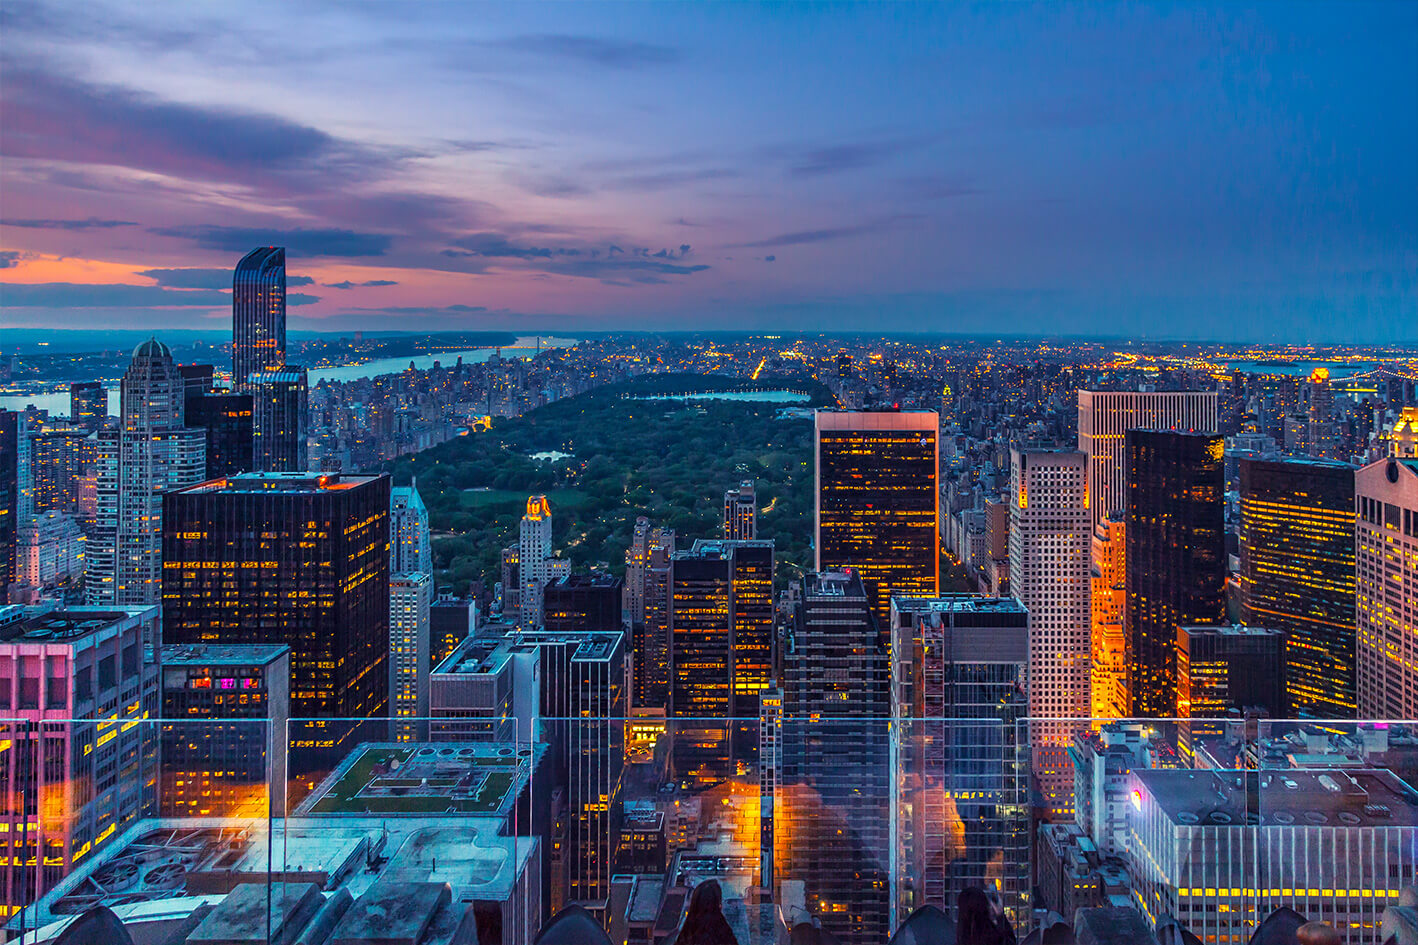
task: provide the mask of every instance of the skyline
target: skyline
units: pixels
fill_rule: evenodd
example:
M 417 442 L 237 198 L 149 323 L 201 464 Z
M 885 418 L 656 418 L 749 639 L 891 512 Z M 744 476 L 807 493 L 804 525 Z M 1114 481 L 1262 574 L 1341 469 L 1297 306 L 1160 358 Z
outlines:
M 1418 6 L 1380 3 L 1257 7 L 813 7 L 596 5 L 547 7 L 312 7 L 300 20 L 167 5 L 130 18 L 119 5 L 7 4 L 0 243 L 0 327 L 222 328 L 231 315 L 231 267 L 255 245 L 287 246 L 292 330 L 874 330 L 1305 342 L 1404 342 L 1418 339 Z

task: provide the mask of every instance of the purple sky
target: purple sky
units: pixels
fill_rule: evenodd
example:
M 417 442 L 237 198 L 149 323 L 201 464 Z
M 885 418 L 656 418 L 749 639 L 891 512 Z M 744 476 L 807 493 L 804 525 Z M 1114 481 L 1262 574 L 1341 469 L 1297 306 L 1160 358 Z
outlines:
M 225 327 L 231 265 L 255 244 L 288 246 L 293 328 L 748 328 L 1095 334 L 1301 342 L 1418 340 L 1418 3 L 1216 4 L 877 5 L 317 3 L 7 3 L 2 7 L 0 326 Z

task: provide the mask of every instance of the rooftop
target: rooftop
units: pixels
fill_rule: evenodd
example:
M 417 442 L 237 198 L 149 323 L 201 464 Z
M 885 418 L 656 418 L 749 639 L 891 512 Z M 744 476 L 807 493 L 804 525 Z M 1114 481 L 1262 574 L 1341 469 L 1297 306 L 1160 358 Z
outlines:
M 935 598 L 893 597 L 893 604 L 898 611 L 914 613 L 974 613 L 1023 614 L 1027 611 L 1014 597 L 982 597 L 965 594 L 944 596 Z
M 215 493 L 314 492 L 350 489 L 388 477 L 377 475 L 365 475 L 307 472 L 255 472 L 238 474 L 218 479 L 209 480 L 174 492 L 182 495 Z
M 1334 769 L 1265 771 L 1157 769 L 1136 769 L 1133 774 L 1174 825 L 1243 826 L 1247 824 L 1247 810 L 1258 811 L 1260 827 L 1321 826 L 1418 827 L 1418 792 L 1389 771 L 1381 769 Z
M 150 612 L 156 617 L 157 607 L 122 609 L 98 607 L 71 607 L 8 622 L 0 627 L 0 641 L 19 643 L 56 643 L 71 642 L 101 632 L 121 623 L 141 617 Z
M 289 652 L 289 647 L 284 644 L 204 644 L 168 644 L 161 648 L 160 662 L 165 666 L 186 665 L 268 665 Z

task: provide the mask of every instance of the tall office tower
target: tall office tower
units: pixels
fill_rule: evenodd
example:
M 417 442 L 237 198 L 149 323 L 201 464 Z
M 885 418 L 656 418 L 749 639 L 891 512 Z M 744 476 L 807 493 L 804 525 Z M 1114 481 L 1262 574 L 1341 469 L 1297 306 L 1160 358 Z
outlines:
M 102 429 L 108 416 L 108 392 L 99 381 L 71 383 L 69 390 L 70 394 L 70 418 L 72 422 L 92 432 Z
M 734 731 L 744 732 L 740 745 L 757 733 L 726 721 L 757 718 L 760 693 L 771 685 L 773 657 L 773 594 L 774 542 L 748 539 L 740 542 L 697 540 L 690 551 L 675 553 L 671 564 L 669 629 L 670 715 L 693 722 L 679 723 L 673 761 L 677 774 L 711 784 L 733 775 L 737 753 L 729 737 Z M 716 718 L 726 720 L 724 725 L 698 724 Z
M 1319 460 L 1272 461 L 1243 458 L 1240 465 L 1239 582 L 1241 623 L 1283 631 L 1286 638 L 1289 715 L 1326 719 L 1354 718 L 1356 707 L 1355 631 L 1354 468 L 1344 463 Z
M 931 411 L 883 412 L 839 412 L 820 410 L 815 413 L 816 447 L 816 506 L 815 567 L 819 572 L 850 568 L 859 575 L 871 596 L 879 627 L 886 625 L 892 596 L 934 597 L 939 587 L 938 415 Z
M 8 914 L 39 899 L 75 867 L 104 852 L 110 843 L 140 820 L 155 815 L 157 802 L 157 732 L 145 719 L 159 717 L 158 668 L 149 649 L 159 635 L 159 609 L 76 607 L 8 621 L 0 629 L 0 716 L 6 750 L 0 751 L 0 780 L 7 803 L 0 807 L 0 907 Z
M 1176 643 L 1178 627 L 1216 625 L 1226 622 L 1223 439 L 1216 435 L 1130 429 L 1125 435 L 1125 464 L 1127 487 L 1125 576 L 1128 596 L 1124 619 L 1127 648 L 1129 717 L 1172 718 L 1176 713 Z
M 1398 458 L 1418 459 L 1418 407 L 1404 407 L 1386 434 L 1390 444 L 1389 455 Z
M 1330 371 L 1324 367 L 1318 367 L 1310 374 L 1307 384 L 1308 418 L 1314 422 L 1328 422 L 1333 418 L 1334 408 L 1334 397 L 1330 382 Z
M 670 638 L 672 561 L 675 553 L 675 532 L 670 529 L 658 529 L 660 541 L 651 541 L 645 567 L 643 600 L 644 616 L 642 625 L 632 625 L 633 655 L 632 659 L 633 677 L 632 703 L 636 708 L 663 709 L 668 705 L 670 696 Z
M 204 429 L 206 445 L 206 478 L 219 478 L 255 471 L 253 404 L 252 394 L 231 392 L 204 392 L 186 397 L 185 403 L 185 422 L 188 427 Z
M 433 572 L 433 563 L 431 551 L 428 513 L 415 482 L 408 486 L 395 486 L 391 489 L 390 546 L 391 572 Z
M 1125 509 L 1127 487 L 1124 458 L 1124 434 L 1131 429 L 1170 430 L 1215 434 L 1218 430 L 1218 396 L 1217 392 L 1124 392 L 1079 390 L 1078 395 L 1078 449 L 1089 457 L 1089 489 L 1093 523 Z
M 286 287 L 285 252 L 283 247 L 260 247 L 249 252 L 236 266 L 233 279 L 233 379 L 239 389 L 251 375 L 279 369 L 285 365 L 286 319 Z
M 1356 539 L 1357 696 L 1359 718 L 1418 719 L 1418 592 L 1418 459 L 1387 458 L 1367 465 L 1355 473 Z
M 308 407 L 308 383 L 306 369 L 292 365 L 249 375 L 243 388 L 252 398 L 253 424 L 253 462 L 255 470 L 267 472 L 302 472 L 308 468 L 307 419 Z
M 1125 523 L 1120 516 L 1101 519 L 1094 527 L 1091 548 L 1090 591 L 1091 633 L 1091 668 L 1090 672 L 1091 714 L 1096 720 L 1126 717 L 1128 710 L 1126 683 L 1126 647 L 1124 629 L 1124 611 L 1126 604 L 1125 564 L 1126 560 Z
M 1074 732 L 1091 712 L 1090 670 L 1091 666 L 1090 573 L 1091 528 L 1088 498 L 1088 458 L 1078 451 L 1011 450 L 1010 592 L 1030 614 L 1029 700 L 1032 730 L 1034 773 L 1048 808 L 1059 817 L 1072 814 L 1072 772 L 1067 753 Z M 1049 719 L 1074 721 L 1053 723 Z
M 414 741 L 426 738 L 429 709 L 429 676 L 432 664 L 429 651 L 430 631 L 431 576 L 425 572 L 404 572 L 390 574 L 389 657 L 389 716 L 394 719 L 393 734 L 396 741 Z
M 1018 902 L 1029 887 L 1028 793 L 1017 746 L 1018 721 L 1028 713 L 1029 614 L 1015 599 L 953 595 L 937 599 L 895 598 L 892 605 L 891 708 L 898 765 L 893 785 L 897 874 L 893 886 L 898 920 L 926 903 L 954 902 L 965 886 L 998 889 L 1007 903 Z
M 600 572 L 588 574 L 566 574 L 551 581 L 544 587 L 543 604 L 545 629 L 550 632 L 565 631 L 617 631 L 622 630 L 623 580 L 606 573 Z
M 289 717 L 290 649 L 282 644 L 220 645 L 168 645 L 161 648 L 161 785 L 159 817 L 233 817 L 254 819 L 285 816 L 286 728 Z
M 97 439 L 92 433 L 79 426 L 60 423 L 47 425 L 30 435 L 29 449 L 34 493 L 34 512 L 57 510 L 67 512 L 77 511 L 79 485 L 84 469 L 93 465 Z
M 645 579 L 653 530 L 649 518 L 638 515 L 633 529 L 630 543 L 625 554 L 625 580 L 622 612 L 625 620 L 632 629 L 638 624 L 643 624 L 645 607 L 644 603 Z
M 890 934 L 890 671 L 887 649 L 861 576 L 851 572 L 808 573 L 797 598 L 784 665 L 779 797 L 774 806 L 775 829 L 774 870 L 778 875 L 803 881 L 806 898 L 826 930 L 848 942 L 883 945 Z
M 551 743 L 567 786 L 569 812 L 564 853 L 569 869 L 565 889 L 555 883 L 551 896 L 554 910 L 569 902 L 579 902 L 596 913 L 605 909 L 613 868 L 613 857 L 620 827 L 620 794 L 624 764 L 624 727 L 613 722 L 626 716 L 624 631 L 609 633 L 518 631 L 513 638 L 518 645 L 537 647 L 542 671 L 540 740 Z
M 1201 722 L 1183 722 L 1180 727 L 1180 743 L 1185 754 L 1193 755 L 1195 739 L 1221 736 L 1223 726 L 1210 720 L 1225 719 L 1230 713 L 1256 710 L 1267 718 L 1288 718 L 1292 714 L 1287 708 L 1286 638 L 1282 630 L 1237 626 L 1179 627 L 1177 639 L 1177 718 L 1184 720 L 1206 720 Z
M 291 647 L 291 715 L 298 719 L 352 719 L 385 717 L 388 713 L 389 589 L 388 552 L 389 477 L 385 476 L 248 473 L 169 492 L 164 499 L 163 635 L 165 643 L 285 644 Z M 335 747 L 329 733 L 312 735 L 316 749 Z
M 460 597 L 445 588 L 440 590 L 430 604 L 430 664 L 436 666 L 450 655 L 463 640 L 472 635 L 478 624 L 478 602 L 470 597 Z
M 745 480 L 736 488 L 725 491 L 724 508 L 724 538 L 730 540 L 756 539 L 757 511 L 757 503 L 754 480 Z
M 52 509 L 38 513 L 20 525 L 17 535 L 17 549 L 16 580 L 37 588 L 53 588 L 75 582 L 84 575 L 85 537 L 75 519 L 69 514 Z
M 1394 903 L 1418 871 L 1418 809 L 1411 787 L 1389 770 L 1311 767 L 1281 770 L 1133 770 L 1128 812 L 1131 846 L 1128 855 L 1134 902 L 1152 903 L 1149 916 L 1187 916 L 1186 925 L 1202 942 L 1245 942 L 1253 939 L 1257 919 L 1285 906 L 1340 931 L 1348 942 L 1378 942 L 1386 904 Z
M 198 396 L 208 393 L 214 389 L 214 366 L 210 364 L 184 364 L 177 367 L 183 382 L 185 403 Z
M 544 622 L 543 592 L 547 583 L 554 578 L 569 573 L 569 561 L 552 557 L 552 524 L 550 507 L 545 495 L 529 496 L 525 514 L 520 523 L 518 554 L 518 568 L 520 584 L 519 602 L 522 628 L 528 630 L 540 628 Z
M 0 409 L 0 590 L 8 591 L 8 585 L 14 581 L 17 566 L 19 462 L 18 442 L 20 426 L 16 412 Z
M 166 346 L 154 339 L 138 345 L 121 383 L 120 429 L 99 436 L 97 470 L 99 478 L 95 526 L 88 545 L 85 583 L 89 603 L 97 605 L 142 606 L 160 603 L 162 579 L 162 497 L 165 492 L 199 483 L 205 478 L 205 434 L 184 425 L 182 379 Z

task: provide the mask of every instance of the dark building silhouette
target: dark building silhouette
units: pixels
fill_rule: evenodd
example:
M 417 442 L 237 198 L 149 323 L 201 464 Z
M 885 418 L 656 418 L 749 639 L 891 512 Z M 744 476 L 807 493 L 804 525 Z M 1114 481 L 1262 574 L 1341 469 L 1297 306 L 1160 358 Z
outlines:
M 1266 628 L 1234 626 L 1179 627 L 1177 638 L 1177 716 L 1182 719 L 1213 720 L 1226 718 L 1230 713 L 1251 710 L 1270 718 L 1288 718 L 1287 699 L 1286 640 L 1284 632 Z M 1219 723 L 1182 723 L 1180 735 L 1183 748 L 1190 753 L 1194 738 L 1221 735 Z
M 70 388 L 70 420 L 92 432 L 102 428 L 108 416 L 108 393 L 101 383 L 96 381 L 71 383 Z
M 282 368 L 285 363 L 286 329 L 286 285 L 285 252 L 283 247 L 260 247 L 249 252 L 236 266 L 233 278 L 233 380 L 239 387 L 252 374 Z
M 285 644 L 291 648 L 291 717 L 305 719 L 354 719 L 384 717 L 388 711 L 389 585 L 388 560 L 389 477 L 377 476 L 249 473 L 170 492 L 163 499 L 163 623 L 165 643 Z M 342 734 L 311 733 L 312 748 L 332 747 Z
M 460 597 L 448 591 L 440 591 L 438 595 L 430 604 L 430 666 L 436 666 L 445 659 L 474 631 L 477 611 L 476 603 L 470 598 Z
M 1286 633 L 1288 714 L 1326 719 L 1353 718 L 1356 711 L 1355 551 L 1354 468 L 1346 464 L 1316 459 L 1279 461 L 1243 459 L 1240 464 L 1240 618 L 1245 625 L 1274 628 Z
M 205 429 L 206 440 L 206 478 L 220 478 L 254 471 L 252 394 L 246 393 L 223 392 L 205 392 L 187 397 L 185 412 L 187 426 Z
M 15 578 L 16 569 L 19 492 L 19 417 L 14 411 L 0 410 L 0 591 L 4 591 Z
M 543 590 L 545 629 L 549 631 L 619 631 L 622 626 L 623 580 L 604 573 L 564 575 L 549 582 Z
M 243 388 L 252 399 L 253 451 L 253 469 L 266 472 L 303 472 L 308 465 L 307 425 L 308 409 L 308 378 L 305 368 L 289 365 L 249 375 Z
M 1127 475 L 1126 562 L 1127 601 L 1124 615 L 1130 716 L 1168 718 L 1176 715 L 1176 643 L 1178 627 L 1221 624 L 1225 619 L 1225 557 L 1223 439 L 1216 435 L 1160 431 L 1129 430 L 1125 435 L 1124 457 Z

